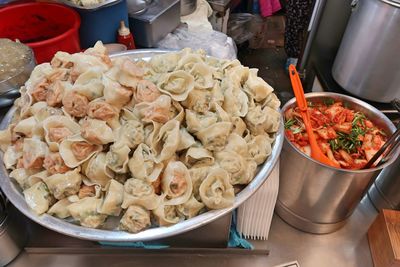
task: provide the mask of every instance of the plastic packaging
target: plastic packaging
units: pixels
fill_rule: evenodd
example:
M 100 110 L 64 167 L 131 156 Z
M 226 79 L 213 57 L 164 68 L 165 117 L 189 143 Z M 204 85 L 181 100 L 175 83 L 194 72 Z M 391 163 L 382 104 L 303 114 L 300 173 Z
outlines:
M 247 13 L 235 13 L 230 15 L 228 23 L 227 31 L 229 36 L 237 43 L 235 44 L 240 44 L 252 38 L 254 35 L 251 31 L 251 23 L 254 19 L 254 15 Z
M 232 39 L 223 33 L 216 31 L 207 29 L 203 27 L 199 27 L 193 28 L 189 31 L 187 27 L 182 25 L 168 35 L 157 44 L 157 48 L 174 49 L 182 49 L 188 47 L 194 49 L 204 49 L 208 55 L 224 59 L 236 59 L 237 50 L 235 45 Z

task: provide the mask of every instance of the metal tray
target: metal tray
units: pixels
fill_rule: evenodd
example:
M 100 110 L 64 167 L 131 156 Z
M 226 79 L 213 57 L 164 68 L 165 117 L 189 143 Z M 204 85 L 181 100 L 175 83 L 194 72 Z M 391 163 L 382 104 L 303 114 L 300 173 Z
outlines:
M 282 147 L 284 137 L 283 124 L 283 119 L 281 119 L 281 124 L 272 147 L 272 153 L 265 162 L 261 165 L 254 179 L 241 191 L 236 195 L 234 205 L 228 208 L 217 210 L 208 211 L 193 218 L 183 221 L 171 226 L 153 228 L 134 234 L 122 231 L 116 230 L 93 229 L 80 226 L 58 218 L 45 214 L 38 216 L 29 208 L 19 187 L 13 180 L 9 178 L 8 173 L 3 164 L 0 164 L 0 186 L 8 199 L 15 206 L 25 215 L 37 223 L 54 231 L 77 238 L 98 241 L 130 242 L 155 240 L 183 233 L 194 229 L 209 223 L 227 214 L 249 198 L 266 181 L 279 157 Z M 147 49 L 122 52 L 112 55 L 112 57 L 128 56 L 132 59 L 136 59 L 149 60 L 153 55 L 169 52 L 168 50 L 157 50 Z M 0 124 L 0 129 L 5 129 L 9 124 L 15 111 L 13 106 L 8 112 Z M 1 152 L 0 159 L 2 161 L 3 155 Z

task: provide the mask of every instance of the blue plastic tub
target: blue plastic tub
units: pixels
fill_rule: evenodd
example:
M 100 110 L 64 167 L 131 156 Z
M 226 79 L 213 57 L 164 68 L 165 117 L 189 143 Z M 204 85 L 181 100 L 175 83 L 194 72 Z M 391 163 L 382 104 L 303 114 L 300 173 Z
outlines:
M 81 16 L 80 36 L 81 48 L 87 48 L 93 46 L 100 39 L 103 43 L 117 43 L 117 30 L 122 19 L 129 28 L 127 4 L 126 0 L 117 0 L 113 2 L 93 9 L 88 9 L 76 7 L 74 8 Z

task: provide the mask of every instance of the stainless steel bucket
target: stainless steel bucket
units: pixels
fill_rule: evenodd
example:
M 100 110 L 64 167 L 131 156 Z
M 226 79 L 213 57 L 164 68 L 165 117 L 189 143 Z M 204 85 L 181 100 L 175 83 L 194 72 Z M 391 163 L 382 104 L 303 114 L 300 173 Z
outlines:
M 332 73 L 333 77 L 339 85 L 349 92 L 357 96 L 370 100 L 380 102 L 389 102 L 395 97 L 400 98 L 400 64 L 399 55 L 400 33 L 399 29 L 400 21 L 400 0 L 358 0 L 350 18 L 333 66 Z
M 372 202 L 375 207 L 378 211 L 382 209 L 393 209 L 400 210 L 400 156 L 392 165 L 382 170 L 368 191 L 368 195 Z
M 0 266 L 4 266 L 11 262 L 20 252 L 23 248 L 27 240 L 27 232 L 23 223 L 23 219 L 19 218 L 15 212 L 8 213 L 5 207 L 7 207 L 5 199 L 0 190 L 0 192 L 0 243 Z
M 344 225 L 366 191 L 371 181 L 379 172 L 382 168 L 391 165 L 400 152 L 398 151 L 384 164 L 378 167 L 364 170 L 349 170 L 334 168 L 318 162 L 302 153 L 285 137 L 283 148 L 280 159 L 282 163 L 280 169 L 280 184 L 276 211 L 283 220 L 295 227 L 306 232 L 321 234 L 333 232 Z M 322 101 L 328 97 L 346 102 L 350 108 L 365 113 L 367 117 L 386 132 L 391 134 L 396 129 L 392 122 L 381 112 L 368 104 L 352 97 L 333 93 L 310 93 L 305 95 L 308 101 Z M 295 99 L 291 99 L 282 109 L 282 112 L 295 105 Z

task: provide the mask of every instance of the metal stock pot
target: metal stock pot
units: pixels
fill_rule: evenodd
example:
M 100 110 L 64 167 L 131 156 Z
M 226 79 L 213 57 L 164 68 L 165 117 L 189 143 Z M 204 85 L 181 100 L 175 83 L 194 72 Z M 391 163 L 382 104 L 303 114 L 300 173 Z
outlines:
M 333 232 L 343 226 L 363 196 L 374 177 L 379 173 L 381 169 L 392 164 L 397 157 L 400 151 L 396 153 L 385 163 L 375 168 L 360 170 L 349 170 L 330 167 L 309 157 L 298 149 L 285 137 L 281 158 L 280 177 L 280 185 L 276 210 L 281 218 L 298 229 L 308 232 L 321 234 Z M 363 112 L 370 120 L 387 133 L 393 133 L 396 129 L 392 122 L 382 113 L 370 105 L 353 97 L 334 93 L 327 93 L 307 93 L 306 97 L 308 101 L 322 101 L 327 98 L 343 101 L 352 109 Z M 282 109 L 282 113 L 296 104 L 295 99 L 291 99 Z
M 400 0 L 355 0 L 355 5 L 344 35 L 332 69 L 333 78 L 346 90 L 355 95 L 372 101 L 383 102 L 389 102 L 396 97 L 400 98 L 400 92 L 399 88 L 400 78 L 400 64 L 399 55 L 400 33 L 399 29 L 400 21 Z

